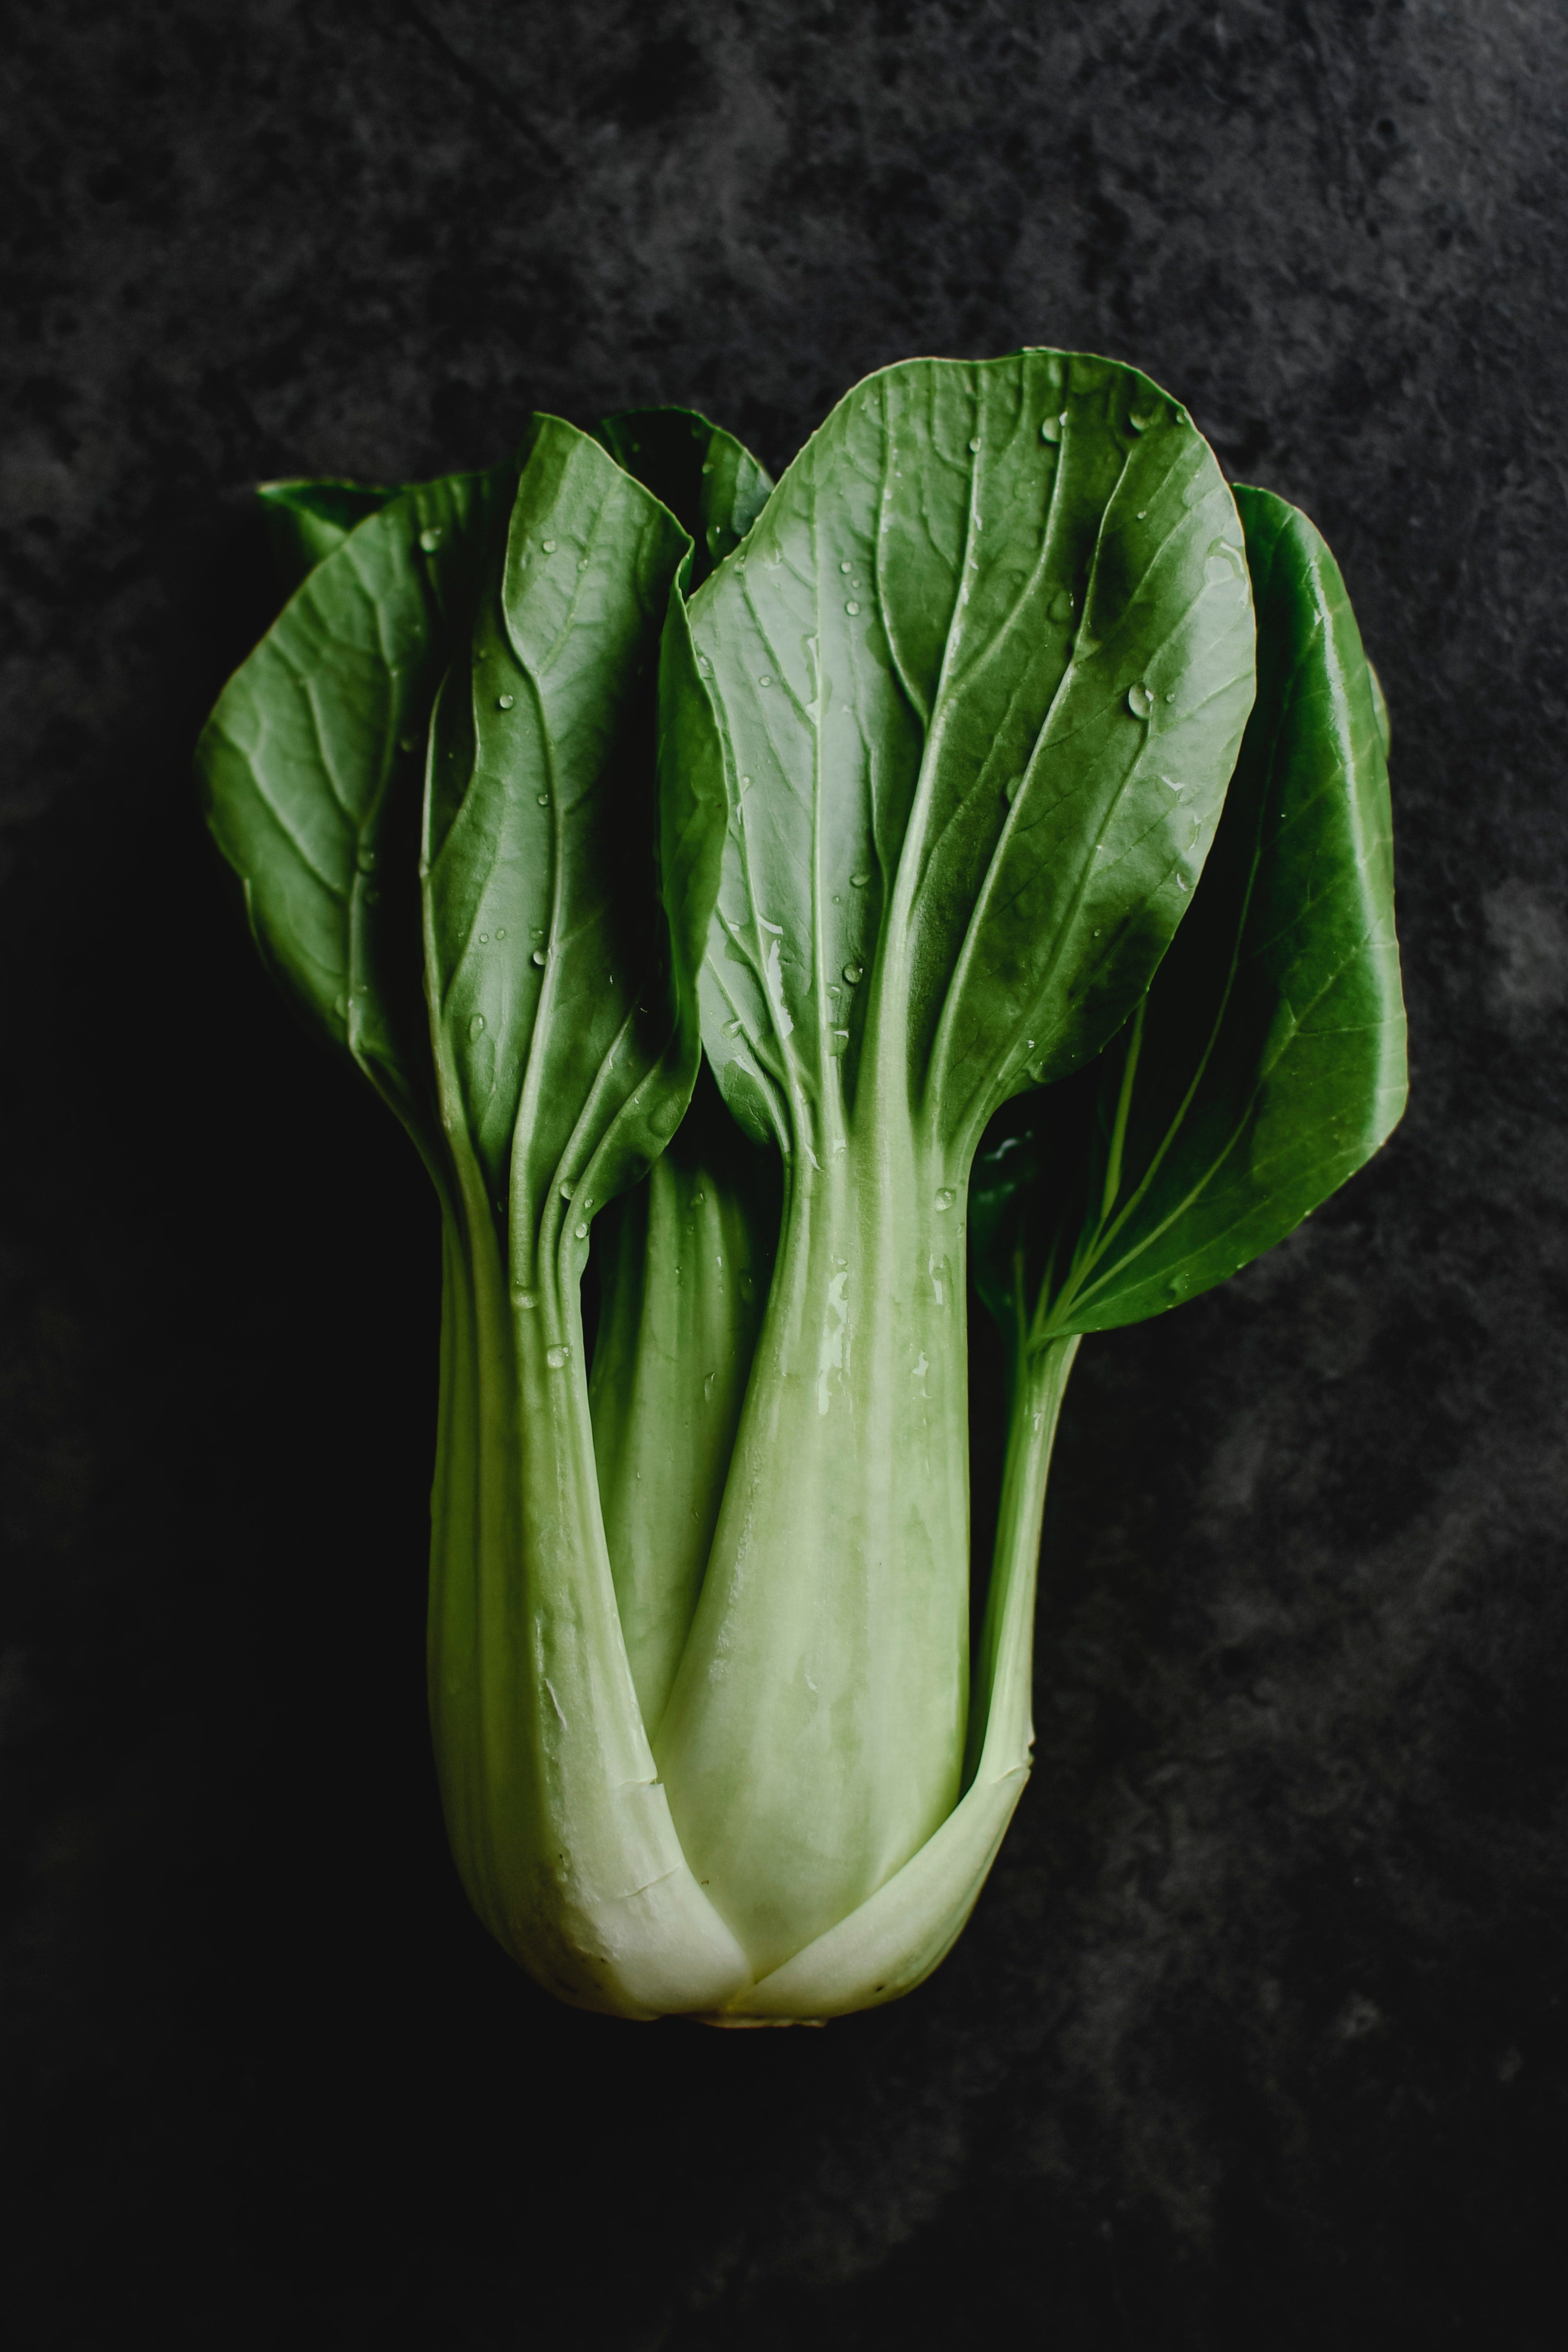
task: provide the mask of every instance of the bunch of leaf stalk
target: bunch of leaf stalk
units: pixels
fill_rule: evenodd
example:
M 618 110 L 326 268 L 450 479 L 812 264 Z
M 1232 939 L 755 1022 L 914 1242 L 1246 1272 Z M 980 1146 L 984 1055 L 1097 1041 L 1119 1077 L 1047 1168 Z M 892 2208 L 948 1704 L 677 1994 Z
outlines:
M 314 1024 L 358 1064 L 413 1138 L 440 1199 L 444 1296 L 429 1612 L 430 1718 L 452 1851 L 478 1915 L 544 1988 L 590 2010 L 747 2023 L 825 2019 L 903 1995 L 937 1966 L 967 1919 L 1029 1773 L 1034 1593 L 1051 1438 L 1080 1339 L 1190 1300 L 1279 1241 L 1377 1148 L 1404 1106 L 1404 1027 L 1392 911 L 1385 717 L 1337 567 L 1309 520 L 1267 490 L 1230 487 L 1185 410 L 1134 369 L 1100 358 L 1036 349 L 985 363 L 911 361 L 851 391 L 774 486 L 737 441 L 688 411 L 627 412 L 590 435 L 540 415 L 510 461 L 396 491 L 318 481 L 263 491 L 290 601 L 223 694 L 199 747 L 206 808 L 267 963 Z M 1009 1418 L 994 1557 L 970 1562 L 967 1433 L 970 1289 L 1005 1349 Z M 592 1247 L 601 1305 L 589 1358 L 581 1280 Z M 971 1577 L 984 1580 L 983 1632 L 970 1657 Z

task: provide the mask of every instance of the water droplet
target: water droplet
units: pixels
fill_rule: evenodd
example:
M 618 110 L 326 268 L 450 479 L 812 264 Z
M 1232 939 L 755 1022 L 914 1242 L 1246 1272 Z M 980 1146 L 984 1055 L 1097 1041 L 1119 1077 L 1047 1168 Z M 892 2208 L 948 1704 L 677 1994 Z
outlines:
M 750 775 L 745 774 L 740 777 L 739 782 L 740 792 L 744 793 L 751 788 L 752 779 Z
M 545 950 L 541 949 L 535 949 L 532 953 L 532 962 L 536 967 L 543 968 L 547 961 L 547 956 Z
M 846 614 L 852 615 L 858 614 L 861 609 L 859 603 L 853 599 L 847 601 L 844 607 Z
M 589 1229 L 586 1221 L 580 1220 L 573 1228 L 574 1237 L 580 1241 L 587 1238 Z
M 546 1364 L 553 1370 L 559 1370 L 565 1368 L 570 1360 L 570 1349 L 564 1345 L 555 1345 L 546 1350 Z
M 1143 719 L 1149 716 L 1154 704 L 1154 696 L 1148 688 L 1141 683 L 1135 683 L 1128 688 L 1126 699 L 1130 709 L 1136 718 Z
M 847 575 L 852 572 L 852 565 L 850 562 L 844 561 L 840 563 L 841 572 Z
M 476 1040 L 484 1032 L 486 1026 L 485 1016 L 480 1013 L 475 1013 L 470 1019 L 467 1028 L 468 1036 L 471 1042 Z
M 558 542 L 553 539 L 545 539 L 540 542 L 544 552 L 552 553 L 556 551 Z
M 1040 427 L 1041 440 L 1051 444 L 1060 443 L 1064 416 L 1051 415 L 1043 419 Z
M 590 560 L 586 556 L 580 559 L 578 566 L 580 571 L 586 571 L 589 567 Z
M 844 965 L 842 974 L 844 981 L 852 985 L 859 982 L 863 978 L 863 968 L 858 963 L 851 962 Z
M 570 1180 L 562 1182 L 559 1188 L 560 1196 L 564 1201 L 570 1202 L 574 1196 L 575 1185 Z
M 1147 519 L 1148 509 L 1141 509 L 1136 511 L 1136 519 L 1141 520 Z
M 712 675 L 712 663 L 708 656 L 703 655 L 698 656 L 698 666 L 700 674 L 706 677 Z
M 497 708 L 504 711 L 511 709 L 515 706 L 516 697 L 509 692 L 501 694 L 497 698 Z
M 852 873 L 850 878 L 852 887 L 860 888 L 865 887 L 871 878 L 868 872 Z
M 1206 578 L 1214 584 L 1239 579 L 1244 576 L 1245 566 L 1241 551 L 1225 539 L 1218 537 L 1208 547 L 1205 567 Z
M 1170 705 L 1174 704 L 1176 698 L 1176 692 L 1172 690 L 1166 692 L 1164 698 L 1166 704 Z
M 346 995 L 340 993 L 334 998 L 333 1010 L 338 1020 L 347 1023 L 349 1010 L 349 1002 Z
M 377 862 L 376 852 L 367 845 L 361 845 L 357 853 L 356 863 L 358 869 L 361 874 L 368 875 L 374 871 Z
M 1049 609 L 1050 616 L 1060 623 L 1071 617 L 1074 600 L 1070 590 L 1063 586 L 1058 589 L 1051 600 Z
M 505 927 L 498 927 L 495 934 L 497 941 L 504 940 L 507 935 Z
M 943 1188 L 936 1193 L 935 1203 L 936 1211 L 944 1213 L 953 1207 L 956 1196 L 954 1190 L 947 1188 Z
M 543 808 L 547 808 L 550 805 L 549 793 L 541 793 L 537 796 L 537 804 Z
M 520 1290 L 514 1293 L 515 1301 L 518 1307 L 526 1311 L 532 1311 L 537 1304 L 536 1295 L 527 1290 Z
M 977 454 L 980 449 L 981 444 L 978 438 L 971 438 L 968 443 L 968 449 L 971 454 Z
M 440 527 L 431 526 L 422 530 L 419 536 L 419 544 L 422 550 L 427 553 L 433 552 L 440 546 L 443 535 Z
M 851 1034 L 845 1029 L 833 1028 L 829 1031 L 829 1053 L 831 1057 L 841 1057 L 845 1054 Z
M 480 944 L 487 944 L 489 937 L 487 933 L 481 932 L 477 936 L 477 942 Z
M 1158 422 L 1158 411 L 1155 409 L 1134 411 L 1130 414 L 1128 421 L 1131 427 L 1136 433 L 1143 433 Z
M 1183 788 L 1178 782 L 1162 773 L 1157 779 L 1169 789 L 1179 796 Z
M 743 1023 L 737 1018 L 726 1023 L 724 1026 L 724 1034 L 728 1036 L 737 1037 L 743 1034 Z
M 1004 786 L 1005 796 L 1009 805 L 1016 800 L 1018 793 L 1025 782 L 1025 777 L 1021 772 L 1010 778 Z
M 758 675 L 758 685 L 764 688 L 770 688 L 774 681 L 771 674 L 764 672 Z

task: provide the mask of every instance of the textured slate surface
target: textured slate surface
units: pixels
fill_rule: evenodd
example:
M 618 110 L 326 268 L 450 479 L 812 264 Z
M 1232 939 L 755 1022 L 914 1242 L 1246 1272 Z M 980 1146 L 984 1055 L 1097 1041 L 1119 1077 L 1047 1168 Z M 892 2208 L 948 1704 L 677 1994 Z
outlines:
M 689 6 L 66 0 L 8 20 L 4 173 L 3 1030 L 6 1630 L 1 1655 L 6 2308 L 26 2347 L 101 2344 L 139 2318 L 166 2345 L 497 2347 L 556 2339 L 615 2352 L 1039 2340 L 1069 2352 L 1471 2341 L 1513 2352 L 1548 2344 L 1527 2294 L 1557 2207 L 1563 2111 L 1564 1649 L 1565 711 L 1568 22 L 1553 0 L 1223 0 Z M 247 484 L 308 469 L 393 478 L 493 458 L 536 403 L 575 417 L 653 397 L 698 404 L 779 464 L 849 382 L 909 352 L 980 354 L 1045 340 L 1132 358 L 1188 402 L 1229 470 L 1304 503 L 1339 556 L 1391 699 L 1413 1107 L 1389 1150 L 1297 1237 L 1225 1292 L 1082 1351 L 1050 1516 L 1034 1783 L 970 1934 L 937 1980 L 902 2007 L 816 2034 L 611 2027 L 537 1998 L 468 1919 L 444 1853 L 422 1724 L 422 1559 L 434 1378 L 434 1215 L 385 1115 L 293 1030 L 255 966 L 231 888 L 199 832 L 186 762 L 200 718 L 256 625 Z

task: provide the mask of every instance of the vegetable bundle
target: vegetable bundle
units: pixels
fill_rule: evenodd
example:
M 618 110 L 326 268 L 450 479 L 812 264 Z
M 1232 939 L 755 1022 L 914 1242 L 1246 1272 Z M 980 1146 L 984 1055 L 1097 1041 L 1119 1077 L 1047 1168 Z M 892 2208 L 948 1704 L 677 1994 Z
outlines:
M 590 435 L 538 415 L 514 461 L 392 493 L 339 484 L 277 485 L 263 495 L 296 593 L 219 700 L 198 752 L 208 814 L 269 968 L 387 1100 L 422 1153 L 443 1210 L 444 1310 L 429 1625 L 430 1713 L 451 1843 L 475 1907 L 541 1985 L 589 2009 L 740 2022 L 824 2018 L 896 1997 L 936 1966 L 966 1923 L 1028 1774 L 1034 1585 L 1051 1441 L 1079 1339 L 1190 1299 L 1268 1248 L 1365 1160 L 1398 1118 L 1406 1089 L 1382 704 L 1333 560 L 1306 518 L 1264 490 L 1230 488 L 1186 413 L 1132 368 L 1035 349 L 983 364 L 916 360 L 876 374 L 843 399 L 775 488 L 735 440 L 685 411 L 632 412 Z M 1007 1348 L 1009 1421 L 996 1550 L 970 1664 L 967 1292 L 972 1280 Z M 602 1306 L 589 1362 L 580 1284 L 592 1241 Z

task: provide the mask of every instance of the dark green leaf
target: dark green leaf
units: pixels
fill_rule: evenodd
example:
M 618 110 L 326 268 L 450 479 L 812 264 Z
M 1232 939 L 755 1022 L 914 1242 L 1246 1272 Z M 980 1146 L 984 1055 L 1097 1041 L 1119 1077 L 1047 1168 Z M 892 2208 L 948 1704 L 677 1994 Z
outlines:
M 208 820 L 221 850 L 243 879 L 249 920 L 264 960 L 293 998 L 336 1043 L 346 1045 L 434 1165 L 441 1145 L 422 973 L 423 946 L 417 875 L 420 803 L 430 706 L 455 646 L 466 640 L 478 582 L 510 505 L 518 469 L 513 461 L 486 472 L 416 486 L 393 498 L 317 564 L 266 637 L 226 686 L 198 744 L 197 763 Z
M 1258 696 L 1218 834 L 1189 914 L 1134 1016 L 1083 1077 L 1010 1107 L 977 1162 L 971 1228 L 978 1284 L 1005 1326 L 1030 1324 L 1036 1338 L 1128 1324 L 1199 1294 L 1273 1244 L 1366 1160 L 1398 1119 L 1406 1097 L 1405 1030 L 1393 913 L 1387 775 L 1373 683 L 1338 567 L 1310 520 L 1268 491 L 1238 488 L 1258 614 Z
M 874 1066 L 880 1093 L 914 1101 L 921 1128 L 960 1170 L 998 1103 L 1090 1057 L 1127 1014 L 1167 944 L 1206 854 L 1252 693 L 1252 620 L 1237 511 L 1210 452 L 1181 410 L 1131 368 L 1042 351 L 978 364 L 922 360 L 887 370 L 849 394 L 790 467 L 745 543 L 693 600 L 693 635 L 725 717 L 731 814 L 718 926 L 705 973 L 704 1039 L 731 1107 L 751 1129 L 822 1153 Z
M 693 541 L 692 585 L 693 589 L 746 537 L 772 488 L 770 478 L 740 443 L 695 412 L 675 407 L 624 410 L 601 420 L 596 435 L 612 456 L 670 509 Z
M 511 1213 L 513 1280 L 529 1285 L 535 1247 L 549 1248 L 564 1221 L 569 1244 L 583 1244 L 591 1213 L 655 1156 L 684 1112 L 695 1075 L 698 1045 L 673 963 L 670 923 L 662 902 L 655 763 L 657 671 L 665 621 L 685 622 L 675 582 L 688 542 L 671 513 L 589 438 L 559 420 L 542 418 L 507 530 L 480 596 L 467 659 L 455 667 L 436 703 L 424 823 L 426 956 L 445 1123 L 470 1138 L 487 1198 Z M 665 877 L 678 903 L 690 877 Z
M 329 479 L 302 479 L 265 483 L 257 487 L 276 571 L 284 594 L 289 596 L 310 572 L 359 524 L 379 511 L 397 494 L 390 488 Z

